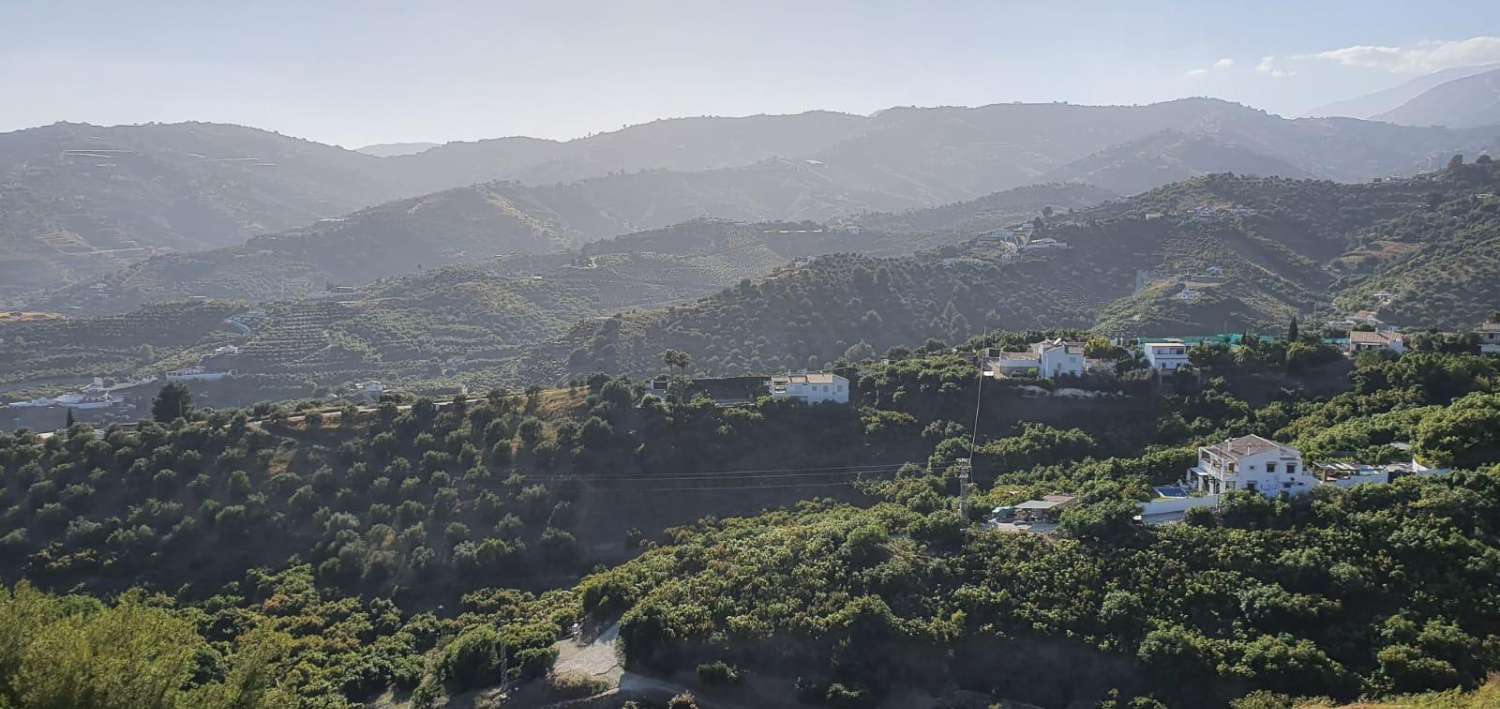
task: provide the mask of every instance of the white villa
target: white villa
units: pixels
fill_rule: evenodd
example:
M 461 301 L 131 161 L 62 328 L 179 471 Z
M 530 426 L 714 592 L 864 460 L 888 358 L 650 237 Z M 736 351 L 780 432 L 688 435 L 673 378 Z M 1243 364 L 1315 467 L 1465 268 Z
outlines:
M 791 374 L 772 376 L 770 382 L 770 394 L 773 399 L 796 399 L 808 404 L 828 403 L 847 404 L 849 400 L 850 389 L 848 379 L 830 372 L 803 372 L 796 374 Z
M 1355 330 L 1349 333 L 1348 354 L 1355 355 L 1361 352 L 1387 350 L 1400 354 L 1405 351 L 1405 345 L 1404 338 L 1398 333 L 1392 330 L 1364 331 Z
M 1493 354 L 1500 353 L 1500 322 L 1486 322 L 1478 328 L 1477 333 L 1479 340 L 1479 344 L 1480 352 L 1486 354 Z
M 1157 371 L 1174 371 L 1182 367 L 1189 365 L 1188 346 L 1180 340 L 1167 340 L 1158 342 L 1147 342 L 1142 345 L 1145 358 L 1150 369 Z
M 991 351 L 985 362 L 986 376 L 1023 375 L 1033 374 L 1042 379 L 1052 380 L 1062 376 L 1082 376 L 1087 368 L 1084 355 L 1085 343 L 1076 341 L 1067 341 L 1059 338 L 1031 344 L 1027 351 L 1015 352 Z
M 1237 490 L 1255 491 L 1269 497 L 1276 497 L 1282 494 L 1297 495 L 1317 487 L 1321 482 L 1304 467 L 1300 451 L 1259 436 L 1252 435 L 1227 440 L 1221 443 L 1199 448 L 1199 464 L 1188 471 L 1187 482 L 1191 488 L 1199 492 L 1212 495 Z

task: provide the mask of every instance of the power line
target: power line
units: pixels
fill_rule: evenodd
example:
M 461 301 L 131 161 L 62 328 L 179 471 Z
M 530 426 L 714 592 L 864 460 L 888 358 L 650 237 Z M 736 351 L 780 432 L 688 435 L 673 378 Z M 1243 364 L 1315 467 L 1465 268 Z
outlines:
M 865 468 L 819 472 L 796 472 L 741 474 L 694 474 L 672 475 L 570 475 L 524 476 L 526 480 L 553 482 L 574 480 L 589 482 L 630 481 L 714 480 L 808 478 L 889 473 L 894 471 L 899 466 L 887 466 L 874 468 Z
M 647 479 L 651 478 L 672 479 L 684 479 L 700 477 L 743 477 L 808 475 L 862 472 L 875 472 L 885 470 L 895 470 L 903 467 L 906 463 L 797 468 L 771 468 L 711 471 L 694 470 L 677 473 L 667 473 L 646 471 L 618 474 L 567 474 L 523 475 L 526 479 L 566 479 L 589 478 L 612 479 Z
M 672 492 L 695 491 L 734 491 L 788 489 L 814 487 L 835 487 L 850 486 L 858 484 L 863 481 L 854 480 L 831 482 L 784 485 L 719 486 L 687 487 L 642 488 L 632 490 L 638 492 Z

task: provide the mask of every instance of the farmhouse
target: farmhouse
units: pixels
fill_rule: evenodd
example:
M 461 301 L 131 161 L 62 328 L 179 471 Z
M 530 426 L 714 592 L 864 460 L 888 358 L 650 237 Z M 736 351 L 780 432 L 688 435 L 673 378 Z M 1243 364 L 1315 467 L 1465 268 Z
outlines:
M 991 350 L 986 359 L 984 372 L 988 376 L 1036 376 L 1043 379 L 1051 380 L 1064 376 L 1081 376 L 1085 373 L 1086 365 L 1084 354 L 1085 343 L 1076 341 L 1068 341 L 1059 338 L 1031 344 L 1027 351 L 1010 352 Z
M 1252 435 L 1227 440 L 1220 443 L 1199 448 L 1199 460 L 1196 466 L 1188 471 L 1187 483 L 1200 493 L 1215 494 L 1237 490 L 1254 491 L 1273 498 L 1282 494 L 1298 495 L 1319 485 L 1319 480 L 1308 472 L 1304 466 L 1300 451 L 1259 436 Z
M 847 404 L 849 400 L 849 382 L 845 377 L 829 372 L 802 372 L 802 373 L 773 376 L 770 381 L 770 394 L 773 399 L 796 399 L 809 404 L 828 403 Z
M 1144 355 L 1150 369 L 1157 371 L 1174 371 L 1189 364 L 1188 349 L 1186 344 L 1182 340 L 1174 339 L 1156 342 L 1147 342 L 1142 345 Z

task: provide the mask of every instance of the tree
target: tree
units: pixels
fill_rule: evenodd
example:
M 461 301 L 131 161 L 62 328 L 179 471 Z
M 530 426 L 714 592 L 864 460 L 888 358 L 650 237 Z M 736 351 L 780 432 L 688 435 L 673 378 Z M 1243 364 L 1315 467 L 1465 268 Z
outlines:
M 664 364 L 679 371 L 679 373 L 685 372 L 691 366 L 691 356 L 687 353 L 679 350 L 669 349 L 664 352 L 662 357 Z
M 1300 335 L 1298 321 L 1296 316 L 1293 316 L 1290 321 L 1287 333 L 1287 342 L 1294 342 L 1298 341 Z
M 152 405 L 152 417 L 156 422 L 168 423 L 178 418 L 185 418 L 192 409 L 192 399 L 191 392 L 185 384 L 179 383 L 168 383 L 159 392 Z
M 75 418 L 73 408 L 67 408 L 66 415 L 65 428 L 70 429 L 75 425 Z

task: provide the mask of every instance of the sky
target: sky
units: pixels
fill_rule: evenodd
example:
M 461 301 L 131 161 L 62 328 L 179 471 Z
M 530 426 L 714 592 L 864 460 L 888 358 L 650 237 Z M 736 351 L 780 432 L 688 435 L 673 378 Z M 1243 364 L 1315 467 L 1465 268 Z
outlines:
M 1389 87 L 1433 70 L 1500 61 L 1500 1 L 1344 0 L 1054 1 L 904 2 L 821 0 L 510 2 L 503 0 L 297 0 L 130 0 L 0 0 L 0 132 L 65 121 L 107 124 L 194 120 L 239 123 L 348 147 L 384 142 L 469 140 L 514 135 L 567 139 L 664 117 L 780 113 L 825 109 L 867 114 L 890 106 L 973 105 L 1015 101 L 1134 104 L 1191 96 L 1216 96 L 1292 117 L 1322 104 Z

